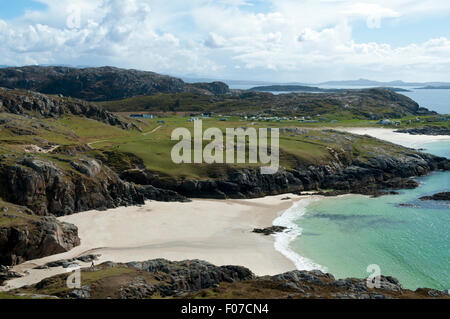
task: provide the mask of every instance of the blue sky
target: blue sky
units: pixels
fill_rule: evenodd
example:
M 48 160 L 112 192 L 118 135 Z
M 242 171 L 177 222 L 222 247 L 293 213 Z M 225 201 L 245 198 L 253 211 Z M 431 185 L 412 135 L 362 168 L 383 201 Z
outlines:
M 0 39 L 2 46 L 0 53 L 0 65 L 56 64 L 92 66 L 106 65 L 147 70 L 183 76 L 225 79 L 314 82 L 362 78 L 378 80 L 433 81 L 450 81 L 450 0 L 380 0 L 376 1 L 328 0 L 136 0 L 20 0 L 10 1 L 0 0 Z
M 446 37 L 450 39 L 450 14 L 446 12 L 442 14 L 437 14 L 432 17 L 419 17 L 408 19 L 403 19 L 399 18 L 393 19 L 389 19 L 383 22 L 383 26 L 379 28 L 369 28 L 365 21 L 357 21 L 352 24 L 353 32 L 353 38 L 358 42 L 369 42 L 388 43 L 395 47 L 407 45 L 407 44 L 417 42 L 424 42 L 432 38 Z
M 26 0 L 0 0 L 1 7 L 0 14 L 0 18 L 5 19 L 11 19 L 22 16 L 26 10 L 44 10 L 48 7 L 44 4 L 36 1 Z

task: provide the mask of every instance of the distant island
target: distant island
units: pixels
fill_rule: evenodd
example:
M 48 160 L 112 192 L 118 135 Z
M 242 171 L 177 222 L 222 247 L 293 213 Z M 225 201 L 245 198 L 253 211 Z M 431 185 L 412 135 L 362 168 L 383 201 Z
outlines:
M 425 89 L 438 90 L 443 89 L 448 90 L 450 89 L 450 85 L 441 85 L 437 86 L 431 85 L 427 85 L 429 86 L 422 87 L 417 89 Z
M 336 93 L 348 91 L 351 89 L 329 89 L 317 87 L 300 85 L 270 85 L 268 86 L 259 86 L 249 89 L 250 91 L 265 92 L 297 92 L 318 93 Z M 390 90 L 396 92 L 410 92 L 409 90 L 401 88 L 387 87 L 376 87 L 379 89 L 383 89 Z
M 400 86 L 403 87 L 407 86 L 408 87 L 413 86 L 417 87 L 424 86 L 450 86 L 450 83 L 446 82 L 405 82 L 401 80 L 398 80 L 386 82 L 375 81 L 366 79 L 361 79 L 357 80 L 332 81 L 323 82 L 315 85 L 326 86 L 354 86 L 377 87 L 396 87 Z
M 333 93 L 345 91 L 344 89 L 325 89 L 317 87 L 298 85 L 271 85 L 267 86 L 259 86 L 249 89 L 250 91 L 267 92 L 320 92 Z

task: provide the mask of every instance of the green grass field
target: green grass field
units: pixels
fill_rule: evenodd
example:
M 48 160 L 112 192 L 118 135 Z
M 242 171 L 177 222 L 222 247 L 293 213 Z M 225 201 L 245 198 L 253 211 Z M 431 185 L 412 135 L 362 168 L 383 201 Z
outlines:
M 174 177 L 189 178 L 204 178 L 212 176 L 222 176 L 228 166 L 243 167 L 253 167 L 255 164 L 175 164 L 171 159 L 171 150 L 178 141 L 171 141 L 172 131 L 177 128 L 188 128 L 193 136 L 194 122 L 188 122 L 190 116 L 177 116 L 166 114 L 154 119 L 132 119 L 120 112 L 119 116 L 134 123 L 141 131 L 136 129 L 126 130 L 90 119 L 76 116 L 68 116 L 58 119 L 41 118 L 31 119 L 16 115 L 1 113 L 0 119 L 9 120 L 8 124 L 0 126 L 0 156 L 6 155 L 5 161 L 13 161 L 24 154 L 25 147 L 32 145 L 43 147 L 47 145 L 58 145 L 65 146 L 88 145 L 92 150 L 88 154 L 95 156 L 102 152 L 123 153 L 131 153 L 142 159 L 147 169 Z M 297 121 L 251 121 L 234 115 L 223 122 L 221 117 L 202 119 L 203 131 L 214 126 L 225 132 L 226 128 L 280 128 L 280 165 L 289 169 L 313 164 L 318 165 L 327 163 L 334 159 L 331 149 L 339 153 L 353 154 L 368 159 L 379 146 L 386 145 L 383 142 L 365 137 L 352 136 L 351 141 L 342 133 L 325 131 L 322 129 L 337 127 L 383 127 L 372 121 L 353 119 L 322 123 L 305 123 Z M 63 154 L 39 152 L 29 152 L 28 154 L 50 160 L 66 170 L 71 170 L 70 162 L 71 157 Z M 450 122 L 427 122 L 434 118 L 429 116 L 421 118 L 422 122 L 417 122 L 415 117 L 397 119 L 402 121 L 400 128 L 428 125 L 448 126 Z M 401 151 L 396 147 L 390 147 L 389 152 Z M 293 133 L 287 129 L 296 129 L 306 129 Z M 17 134 L 19 130 L 29 132 L 23 135 Z M 204 141 L 204 146 L 210 142 Z

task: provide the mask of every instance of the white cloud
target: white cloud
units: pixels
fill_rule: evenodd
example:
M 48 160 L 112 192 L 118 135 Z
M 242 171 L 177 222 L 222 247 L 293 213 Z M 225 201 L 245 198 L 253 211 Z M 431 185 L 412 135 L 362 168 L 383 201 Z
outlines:
M 344 12 L 350 15 L 362 16 L 366 18 L 368 28 L 381 28 L 381 20 L 384 18 L 391 18 L 398 17 L 401 15 L 392 9 L 380 6 L 379 4 L 369 3 L 357 3 L 349 6 L 348 10 Z
M 383 29 L 383 20 L 412 17 L 417 18 L 419 14 L 432 16 L 444 12 L 450 12 L 450 2 L 438 0 L 381 0 L 377 1 L 323 0 L 273 0 L 262 10 L 251 10 L 259 4 L 248 0 L 223 0 L 219 1 L 199 0 L 184 1 L 142 0 L 39 0 L 49 6 L 46 11 L 27 11 L 22 17 L 12 20 L 0 20 L 0 39 L 2 46 L 0 53 L 0 64 L 37 64 L 114 65 L 174 74 L 196 74 L 200 76 L 236 78 L 258 78 L 269 80 L 319 81 L 334 78 L 370 77 L 387 80 L 397 78 L 416 80 L 444 80 L 450 70 L 450 40 L 444 37 L 429 40 L 423 43 L 412 43 L 399 47 L 381 43 L 356 43 L 352 37 L 352 26 L 355 21 L 365 21 L 370 27 Z

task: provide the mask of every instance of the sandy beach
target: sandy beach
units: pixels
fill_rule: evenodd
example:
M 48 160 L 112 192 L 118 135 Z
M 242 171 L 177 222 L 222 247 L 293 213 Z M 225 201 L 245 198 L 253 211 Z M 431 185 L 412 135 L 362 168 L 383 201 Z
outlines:
M 148 202 L 140 207 L 123 207 L 102 212 L 98 211 L 90 211 L 59 218 L 60 220 L 74 224 L 78 227 L 81 245 L 69 252 L 27 262 L 13 269 L 27 276 L 10 281 L 3 290 L 15 288 L 36 283 L 47 277 L 67 272 L 61 267 L 35 271 L 33 268 L 53 261 L 77 257 L 87 254 L 102 254 L 96 264 L 108 261 L 119 262 L 141 261 L 163 258 L 175 261 L 190 259 L 201 259 L 217 265 L 239 265 L 247 267 L 258 275 L 273 275 L 296 269 L 293 262 L 274 249 L 275 237 L 252 233 L 253 228 L 264 228 L 272 226 L 274 220 L 295 203 L 310 198 L 290 194 L 249 200 L 194 200 L 190 203 L 180 203 Z M 281 200 L 289 196 L 290 200 Z M 90 264 L 81 264 L 83 268 Z
M 59 220 L 74 224 L 78 227 L 81 245 L 69 252 L 27 262 L 12 269 L 26 276 L 9 281 L 7 286 L 0 287 L 0 291 L 37 283 L 43 279 L 67 272 L 62 267 L 40 270 L 32 269 L 50 262 L 82 256 L 88 254 L 101 254 L 97 264 L 108 261 L 119 262 L 142 261 L 160 258 L 176 261 L 191 259 L 201 259 L 217 265 L 241 265 L 249 268 L 257 275 L 273 275 L 296 269 L 325 269 L 309 260 L 298 255 L 289 249 L 289 242 L 301 234 L 293 227 L 291 212 L 296 215 L 312 201 L 319 200 L 318 196 L 300 196 L 289 194 L 248 200 L 194 200 L 189 203 L 170 203 L 150 201 L 139 207 L 123 207 L 102 212 L 98 211 L 89 211 L 59 218 Z M 338 128 L 337 130 L 363 135 L 368 135 L 407 147 L 418 148 L 430 142 L 450 140 L 450 136 L 430 136 L 395 133 L 393 129 L 375 128 Z M 292 228 L 290 233 L 268 236 L 252 233 L 252 229 L 271 227 L 274 223 Z M 81 267 L 88 267 L 91 265 L 80 263 Z
M 405 133 L 396 133 L 396 129 L 378 128 L 374 128 L 338 127 L 340 128 L 333 128 L 338 131 L 348 132 L 353 134 L 362 135 L 367 135 L 396 144 L 411 148 L 419 148 L 424 147 L 425 144 L 434 142 L 443 141 L 450 141 L 450 136 L 442 135 L 433 136 L 429 135 L 413 135 Z

